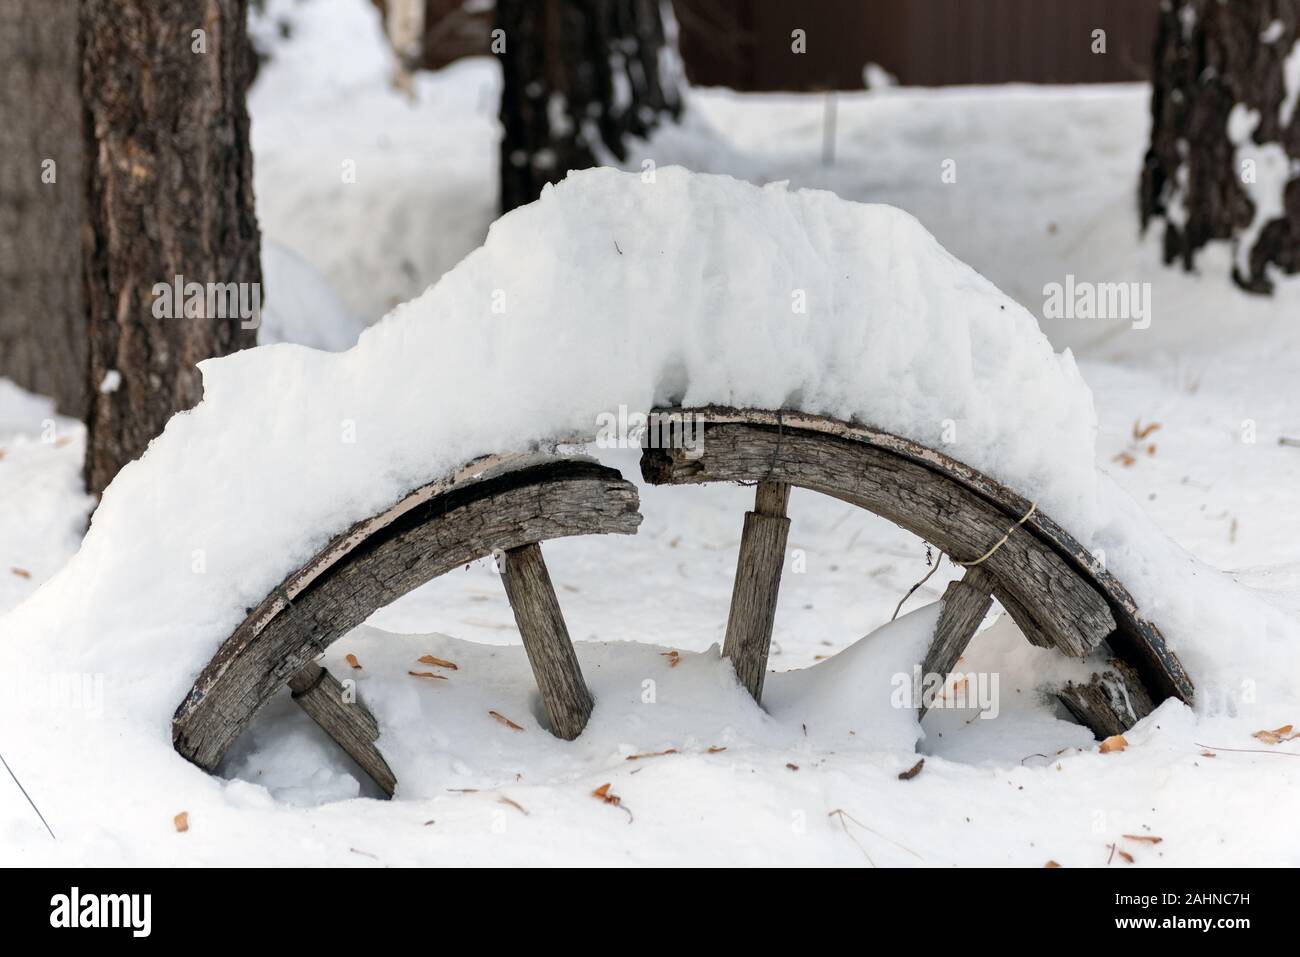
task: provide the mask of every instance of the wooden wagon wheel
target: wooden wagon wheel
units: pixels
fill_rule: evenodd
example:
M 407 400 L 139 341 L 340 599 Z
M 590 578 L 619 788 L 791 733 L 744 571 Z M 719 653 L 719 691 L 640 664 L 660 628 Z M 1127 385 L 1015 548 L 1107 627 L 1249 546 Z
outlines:
M 211 772 L 258 710 L 287 683 L 295 701 L 391 796 L 397 780 L 375 745 L 380 730 L 372 714 L 314 659 L 328 646 L 384 606 L 431 579 L 494 553 L 502 565 L 503 581 L 554 733 L 571 740 L 584 728 L 592 706 L 538 543 L 551 538 L 594 533 L 634 533 L 641 520 L 636 489 L 614 470 L 583 459 L 512 456 L 479 461 L 447 480 L 425 485 L 380 514 L 358 523 L 337 538 L 254 607 L 206 666 L 173 717 L 173 740 L 176 751 Z
M 932 449 L 888 433 L 815 415 L 712 408 L 657 410 L 654 420 L 669 427 L 647 432 L 641 462 L 643 477 L 652 484 L 739 482 L 756 485 L 755 509 L 746 514 L 723 651 L 756 702 L 761 697 L 789 526 L 786 510 L 791 486 L 818 491 L 881 515 L 935 545 L 968 568 L 963 578 L 950 584 L 922 670 L 948 675 L 997 597 L 1030 641 L 1079 658 L 1104 650 L 1111 661 L 1085 685 L 1070 683 L 1057 695 L 1075 717 L 1100 737 L 1126 730 L 1168 696 L 1191 702 L 1193 685 L 1156 627 L 1143 618 L 1125 587 L 1047 515 L 993 479 Z M 636 489 L 614 470 L 582 459 L 505 456 L 475 462 L 452 477 L 420 488 L 390 508 L 345 531 L 267 596 L 229 637 L 200 675 L 173 718 L 175 749 L 202 767 L 212 771 L 258 709 L 286 683 L 301 707 L 390 795 L 396 778 L 375 745 L 379 725 L 360 702 L 347 703 L 341 684 L 312 659 L 382 606 L 453 568 L 495 553 L 503 558 L 503 580 L 554 734 L 572 739 L 581 732 L 593 707 L 537 543 L 546 539 L 588 533 L 634 533 L 641 520 Z M 672 427 L 698 429 L 689 442 L 673 440 Z
M 1190 703 L 1194 686 L 1156 627 L 1142 617 L 1130 593 L 1091 554 L 1041 510 L 982 473 L 929 448 L 885 432 L 805 413 L 710 408 L 657 410 L 643 444 L 642 474 L 652 484 L 739 482 L 757 485 L 754 511 L 746 513 L 724 647 L 741 681 L 757 701 L 761 697 L 789 523 L 785 515 L 791 485 L 820 492 L 877 513 L 935 545 L 967 568 L 963 579 L 950 583 L 922 671 L 948 675 L 996 597 L 1031 642 L 1078 658 L 1108 650 L 1111 663 L 1084 685 L 1069 683 L 1057 695 L 1074 717 L 1100 737 L 1122 732 L 1171 695 Z M 674 441 L 672 428 L 691 427 L 690 441 Z

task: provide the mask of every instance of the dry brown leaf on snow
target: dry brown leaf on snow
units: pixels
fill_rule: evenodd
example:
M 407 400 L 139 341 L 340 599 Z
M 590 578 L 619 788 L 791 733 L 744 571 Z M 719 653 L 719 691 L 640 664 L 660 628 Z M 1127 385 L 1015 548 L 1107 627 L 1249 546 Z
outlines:
M 604 803 L 618 808 L 628 815 L 628 823 L 631 824 L 634 819 L 633 815 L 630 809 L 623 805 L 621 797 L 615 794 L 610 789 L 612 784 L 606 783 L 591 792 L 591 796 L 598 798 Z
M 440 680 L 448 680 L 446 676 L 440 675 L 430 672 L 426 672 L 408 671 L 408 675 L 421 678 Z
M 610 792 L 611 783 L 605 783 L 591 792 L 592 796 L 600 799 L 608 804 L 617 805 L 621 803 L 621 798 Z
M 175 830 L 182 833 L 188 831 L 189 827 L 188 816 L 188 812 L 179 812 L 173 819 Z
M 1135 464 L 1136 460 L 1132 455 L 1127 452 L 1122 451 L 1115 455 L 1113 461 L 1117 462 L 1126 467 L 1129 467 Z
M 1062 866 L 1054 860 L 1048 860 L 1043 867 L 1048 868 L 1059 868 Z
M 487 713 L 496 720 L 513 730 L 522 731 L 524 730 L 523 726 L 519 725 L 495 710 L 491 710 Z
M 622 809 L 628 816 L 628 824 L 632 823 L 634 818 L 629 808 L 622 804 L 622 799 L 610 790 L 612 784 L 606 783 L 592 791 L 591 795 L 599 799 L 604 803 Z
M 1253 737 L 1268 744 L 1279 744 L 1300 737 L 1300 733 L 1293 732 L 1293 725 L 1289 724 L 1272 730 L 1262 730 L 1254 733 Z
M 677 749 L 670 748 L 665 750 L 656 752 L 650 752 L 628 755 L 624 760 L 632 761 L 661 756 L 671 755 L 679 753 Z
M 356 655 L 351 653 L 345 655 L 345 660 L 354 670 L 363 670 Z
M 792 763 L 786 763 L 786 768 L 793 771 L 798 771 L 800 767 L 796 764 Z
M 1207 758 L 1213 758 L 1217 757 L 1216 753 L 1209 751 L 1202 751 L 1200 756 Z
M 728 750 L 725 746 L 711 746 L 707 749 L 707 753 L 713 754 Z
M 1102 754 L 1121 751 L 1126 749 L 1128 745 L 1126 738 L 1122 735 L 1117 735 L 1106 738 L 1102 741 L 1099 750 Z
M 26 569 L 18 567 L 11 567 L 11 573 L 16 576 L 25 579 L 29 579 L 32 577 L 31 572 Z
M 1154 845 L 1162 842 L 1163 838 L 1156 836 L 1137 835 L 1129 834 L 1123 834 L 1122 837 L 1128 840 L 1150 843 Z
M 676 650 L 672 650 L 672 651 L 660 653 L 660 655 L 669 659 L 670 667 L 676 667 L 680 661 L 680 653 Z
M 458 666 L 453 662 L 430 655 L 426 654 L 417 659 L 419 663 L 441 667 L 453 670 L 458 670 Z
M 1162 427 L 1159 422 L 1154 422 L 1142 427 L 1140 419 L 1134 421 L 1133 430 L 1133 437 L 1135 441 L 1140 441 L 1146 438 L 1154 432 Z
M 1125 851 L 1117 848 L 1116 851 L 1121 858 L 1130 864 L 1134 863 L 1134 857 Z
M 898 780 L 910 780 L 918 775 L 921 771 L 926 760 L 922 757 L 916 764 L 909 769 L 898 774 Z

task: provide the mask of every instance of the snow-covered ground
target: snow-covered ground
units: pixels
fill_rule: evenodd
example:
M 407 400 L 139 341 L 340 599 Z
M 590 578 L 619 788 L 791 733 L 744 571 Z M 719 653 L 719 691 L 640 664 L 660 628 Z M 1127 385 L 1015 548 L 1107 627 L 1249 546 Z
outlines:
M 1000 676 L 997 718 L 978 719 L 974 710 L 936 710 L 924 720 L 923 771 L 910 781 L 897 776 L 915 763 L 905 711 L 880 709 L 881 684 L 925 637 L 933 602 L 952 575 L 947 564 L 905 606 L 919 610 L 882 631 L 900 597 L 927 571 L 923 542 L 856 508 L 795 490 L 789 548 L 803 553 L 807 571 L 786 568 L 777 620 L 765 712 L 746 698 L 710 647 L 721 640 L 742 518 L 753 491 L 726 487 L 642 490 L 643 525 L 635 537 L 553 541 L 545 552 L 598 707 L 579 741 L 559 742 L 540 728 L 531 676 L 495 569 L 482 562 L 422 587 L 331 648 L 325 663 L 354 677 L 386 730 L 381 743 L 401 783 L 395 802 L 374 802 L 370 785 L 287 699 L 273 703 L 212 780 L 170 753 L 164 715 L 150 715 L 118 740 L 102 733 L 117 706 L 191 680 L 185 634 L 174 634 L 180 673 L 160 657 L 142 674 L 140 649 L 167 648 L 154 636 L 130 637 L 131 621 L 103 621 L 121 647 L 79 649 L 54 675 L 7 689 L 0 747 L 59 835 L 53 842 L 13 786 L 0 779 L 0 861 L 7 863 L 716 863 L 1124 865 L 1114 843 L 1142 864 L 1300 864 L 1300 830 L 1292 824 L 1300 764 L 1251 734 L 1300 720 L 1299 649 L 1251 632 L 1257 610 L 1236 629 L 1191 634 L 1187 663 L 1207 663 L 1196 711 L 1169 702 L 1132 732 L 1127 751 L 1105 754 L 1037 692 L 1050 661 L 1001 618 L 977 637 L 961 667 Z M 1284 284 L 1273 300 L 1243 296 L 1227 281 L 1231 250 L 1211 251 L 1195 277 L 1159 265 L 1157 236 L 1138 237 L 1133 194 L 1146 130 L 1145 88 L 897 90 L 837 97 L 839 134 L 834 165 L 821 163 L 822 99 L 692 90 L 685 124 L 665 129 L 630 157 L 765 182 L 778 180 L 909 210 L 951 251 L 1040 318 L 1047 282 L 1150 282 L 1151 321 L 1042 320 L 1054 346 L 1074 348 L 1099 421 L 1094 459 L 1168 537 L 1300 622 L 1300 450 L 1277 442 L 1300 434 L 1300 283 Z M 265 236 L 286 250 L 267 271 L 268 311 L 281 274 L 308 309 L 332 316 L 329 348 L 354 316 L 367 323 L 420 291 L 482 242 L 494 213 L 497 71 L 492 61 L 467 61 L 416 81 L 413 99 L 393 92 L 369 4 L 348 0 L 327 23 L 301 16 L 295 37 L 263 71 L 251 100 L 259 209 Z M 0 612 L 16 607 L 73 556 L 89 504 L 76 488 L 84 433 L 44 403 L 0 381 Z M 95 623 L 99 582 L 130 582 L 147 598 L 155 570 L 112 567 L 165 542 L 132 542 L 126 525 L 103 531 L 119 544 L 80 557 L 86 605 L 75 620 Z M 1192 590 L 1160 597 L 1176 615 L 1216 622 L 1225 612 Z M 457 662 L 447 681 L 419 680 L 406 673 L 424 653 Z M 155 492 L 161 508 L 204 471 L 196 461 Z M 629 477 L 637 476 L 635 451 L 600 453 Z M 618 808 L 590 796 L 606 782 L 623 801 Z M 292 341 L 307 324 L 286 320 L 275 328 Z M 214 612 L 195 603 L 196 634 Z M 491 709 L 524 726 L 518 732 L 489 717 Z M 158 739 L 146 754 L 132 744 L 143 733 Z M 177 834 L 172 817 L 185 810 L 190 828 Z M 1137 443 L 1134 425 L 1160 427 Z M 1032 423 L 1034 408 L 1005 416 Z M 853 645 L 847 656 L 804 670 Z

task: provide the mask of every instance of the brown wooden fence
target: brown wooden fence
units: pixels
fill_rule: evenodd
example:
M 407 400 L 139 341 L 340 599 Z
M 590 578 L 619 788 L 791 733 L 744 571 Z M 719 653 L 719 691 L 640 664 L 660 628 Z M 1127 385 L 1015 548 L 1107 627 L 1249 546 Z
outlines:
M 693 84 L 751 90 L 861 89 L 865 64 L 876 63 L 907 85 L 936 85 L 1013 82 L 1062 83 L 1148 80 L 1159 0 L 671 0 L 680 28 L 680 47 L 689 78 Z M 460 0 L 426 0 L 422 66 L 434 69 L 465 55 L 486 54 L 493 13 L 489 3 Z M 806 53 L 792 53 L 792 30 L 806 31 Z M 1106 31 L 1106 53 L 1093 53 L 1093 30 Z M 372 0 L 383 10 L 385 0 Z
M 680 46 L 691 83 L 754 90 L 854 89 L 863 87 L 863 66 L 875 62 L 908 86 L 1015 82 L 1056 83 L 1136 81 L 1149 78 L 1159 0 L 800 0 L 673 0 L 681 31 Z M 792 53 L 792 30 L 805 30 L 806 53 Z M 1105 53 L 1093 53 L 1093 30 L 1105 30 Z

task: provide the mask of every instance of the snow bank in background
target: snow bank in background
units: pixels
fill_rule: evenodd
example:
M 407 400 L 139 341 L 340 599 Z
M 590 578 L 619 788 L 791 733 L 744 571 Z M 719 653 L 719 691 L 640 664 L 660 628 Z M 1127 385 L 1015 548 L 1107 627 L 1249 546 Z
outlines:
M 258 336 L 259 345 L 294 343 L 328 351 L 342 351 L 354 345 L 363 327 L 321 275 L 311 264 L 287 247 L 269 240 L 262 243 L 262 261 L 264 296 Z
M 391 82 L 397 62 L 385 36 L 379 13 L 367 0 L 265 0 L 261 7 L 250 10 L 249 35 L 257 52 L 263 57 L 256 81 L 264 95 L 290 101 L 337 103 L 339 97 L 357 89 Z M 321 14 L 328 4 L 328 15 Z
M 264 235 L 293 249 L 321 272 L 355 315 L 368 324 L 418 294 L 482 242 L 495 208 L 500 72 L 495 58 L 470 58 L 435 73 L 418 72 L 408 93 L 394 89 L 395 58 L 383 33 L 379 11 L 367 0 L 271 0 L 265 14 L 252 13 L 250 27 L 267 57 L 249 93 L 257 213 Z

